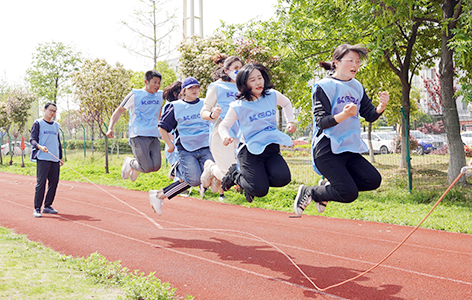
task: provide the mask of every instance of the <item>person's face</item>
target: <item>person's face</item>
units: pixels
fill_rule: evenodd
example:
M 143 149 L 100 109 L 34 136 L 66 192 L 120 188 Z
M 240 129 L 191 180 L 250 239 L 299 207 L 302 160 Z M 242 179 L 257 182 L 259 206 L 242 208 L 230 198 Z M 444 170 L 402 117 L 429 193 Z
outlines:
M 152 94 L 157 92 L 159 90 L 161 83 L 161 79 L 157 77 L 153 77 L 150 81 L 145 80 L 145 87 L 146 91 Z
M 234 61 L 226 70 L 227 75 L 228 73 L 236 71 L 242 68 L 243 65 L 242 64 L 240 61 Z
M 44 119 L 48 121 L 52 120 L 56 114 L 57 108 L 53 105 L 49 105 L 47 109 L 44 109 Z
M 251 92 L 256 98 L 257 99 L 261 97 L 263 91 L 264 85 L 264 79 L 261 73 L 258 69 L 254 69 L 249 75 L 247 82 L 247 85 Z
M 356 73 L 357 73 L 362 62 L 360 58 L 358 53 L 354 51 L 350 51 L 340 59 L 335 61 L 336 70 L 333 76 L 338 79 L 347 81 L 355 77 Z
M 195 85 L 188 88 L 186 89 L 185 94 L 185 100 L 192 101 L 196 100 L 200 92 L 200 86 Z

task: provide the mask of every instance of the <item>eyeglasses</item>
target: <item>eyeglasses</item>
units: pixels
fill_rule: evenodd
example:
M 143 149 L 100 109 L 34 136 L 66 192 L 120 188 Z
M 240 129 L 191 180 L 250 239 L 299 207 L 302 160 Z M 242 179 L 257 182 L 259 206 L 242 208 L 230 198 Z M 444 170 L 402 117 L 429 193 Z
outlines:
M 358 66 L 359 66 L 363 63 L 362 62 L 361 60 L 354 60 L 351 58 L 347 59 L 341 59 L 338 61 L 345 61 L 350 64 L 354 64 Z

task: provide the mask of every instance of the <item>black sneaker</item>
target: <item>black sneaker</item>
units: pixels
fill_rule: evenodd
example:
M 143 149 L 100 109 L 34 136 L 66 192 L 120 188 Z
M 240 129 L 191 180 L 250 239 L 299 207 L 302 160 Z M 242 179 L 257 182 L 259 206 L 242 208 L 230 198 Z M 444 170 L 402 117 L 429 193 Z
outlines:
M 254 196 L 245 190 L 244 191 L 245 197 L 247 201 L 247 202 L 252 203 L 254 198 Z
M 221 182 L 221 186 L 223 190 L 223 191 L 227 191 L 233 186 L 236 184 L 235 181 L 235 176 L 237 173 L 238 172 L 236 164 L 232 164 L 229 169 L 225 176 L 223 178 Z
M 309 194 L 308 187 L 307 187 L 303 185 L 299 185 L 298 192 L 295 199 L 294 204 L 294 209 L 295 213 L 297 216 L 301 216 L 304 210 L 311 202 L 313 200 L 310 192 Z

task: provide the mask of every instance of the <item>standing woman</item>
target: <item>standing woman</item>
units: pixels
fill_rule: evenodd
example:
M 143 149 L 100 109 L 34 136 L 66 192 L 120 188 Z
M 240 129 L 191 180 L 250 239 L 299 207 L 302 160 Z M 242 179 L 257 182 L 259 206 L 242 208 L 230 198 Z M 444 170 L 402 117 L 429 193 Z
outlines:
M 365 191 L 377 189 L 381 182 L 381 175 L 361 154 L 369 149 L 360 137 L 361 129 L 359 115 L 369 122 L 373 122 L 378 119 L 385 109 L 390 97 L 387 92 L 379 92 L 379 105 L 375 108 L 360 82 L 354 78 L 363 60 L 367 58 L 368 50 L 360 45 L 342 44 L 335 49 L 331 62 L 319 62 L 320 66 L 328 71 L 329 76 L 321 80 L 314 85 L 312 94 L 314 115 L 312 150 L 314 171 L 323 176 L 329 181 L 321 181 L 319 186 L 300 186 L 294 204 L 295 213 L 300 216 L 310 202 L 315 201 L 318 212 L 323 213 L 328 201 L 333 201 L 349 203 L 357 199 L 359 191 Z
M 162 137 L 168 148 L 169 153 L 173 152 L 176 147 L 178 150 L 179 162 L 177 173 L 180 180 L 172 183 L 161 190 L 149 190 L 150 203 L 154 211 L 160 215 L 162 213 L 161 209 L 164 199 L 171 199 L 191 187 L 200 185 L 200 179 L 205 161 L 213 159 L 209 147 L 209 122 L 200 118 L 200 112 L 204 102 L 198 98 L 200 91 L 200 86 L 197 80 L 191 76 L 183 80 L 181 94 L 184 98 L 172 102 L 166 108 L 159 122 L 158 126 Z M 168 133 L 174 130 L 176 136 L 175 145 L 171 140 Z
M 44 114 L 43 118 L 36 120 L 32 125 L 30 141 L 33 148 L 31 155 L 31 160 L 36 162 L 37 168 L 36 172 L 37 182 L 35 190 L 33 216 L 37 218 L 42 216 L 41 212 L 41 208 L 44 201 L 44 206 L 42 213 L 55 214 L 58 212 L 52 206 L 56 193 L 57 187 L 59 182 L 60 168 L 63 164 L 62 157 L 62 150 L 59 133 L 60 129 L 60 125 L 52 119 L 56 116 L 57 107 L 55 103 L 47 103 L 44 108 Z M 48 187 L 45 198 L 44 195 L 47 181 Z
M 236 140 L 227 145 L 223 145 L 218 129 L 220 124 L 225 117 L 229 109 L 230 103 L 234 101 L 238 92 L 235 81 L 237 72 L 243 66 L 243 62 L 238 56 L 232 56 L 228 57 L 222 54 L 218 54 L 213 58 L 214 64 L 220 65 L 214 70 L 213 78 L 214 82 L 209 85 L 203 107 L 201 111 L 201 118 L 210 121 L 210 150 L 215 161 L 208 160 L 204 166 L 204 171 L 201 178 L 202 184 L 205 189 L 212 184 L 212 192 L 216 192 L 217 188 L 220 194 L 219 200 L 223 202 L 224 198 L 223 190 L 221 188 L 221 181 L 232 164 L 236 163 L 236 156 L 235 151 L 238 143 L 237 138 L 238 128 L 236 124 L 230 129 L 230 136 Z
M 262 197 L 268 194 L 269 187 L 281 187 L 287 185 L 291 180 L 290 169 L 280 153 L 280 145 L 292 146 L 292 141 L 290 137 L 277 129 L 277 105 L 282 106 L 287 122 L 287 131 L 291 133 L 295 132 L 293 110 L 290 100 L 279 92 L 272 89 L 269 72 L 267 68 L 259 64 L 250 64 L 246 65 L 239 70 L 236 81 L 239 92 L 236 101 L 232 102 L 224 120 L 219 127 L 219 133 L 225 146 L 234 141 L 230 134 L 233 123 L 237 123 L 239 127 L 238 137 L 239 141 L 238 152 L 238 166 L 232 165 L 223 179 L 221 184 L 224 191 L 237 184 L 244 189 L 246 200 L 251 203 L 254 197 Z

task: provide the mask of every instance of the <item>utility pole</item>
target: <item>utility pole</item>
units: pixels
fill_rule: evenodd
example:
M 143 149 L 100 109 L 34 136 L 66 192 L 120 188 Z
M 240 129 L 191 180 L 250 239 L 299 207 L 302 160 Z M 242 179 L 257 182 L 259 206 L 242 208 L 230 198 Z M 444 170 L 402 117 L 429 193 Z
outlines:
M 183 36 L 184 40 L 188 39 L 195 36 L 198 37 L 203 38 L 203 0 L 183 0 Z M 195 15 L 195 1 L 198 1 L 198 6 L 199 16 Z M 198 33 L 195 32 L 195 20 L 199 21 L 198 27 L 199 29 Z

